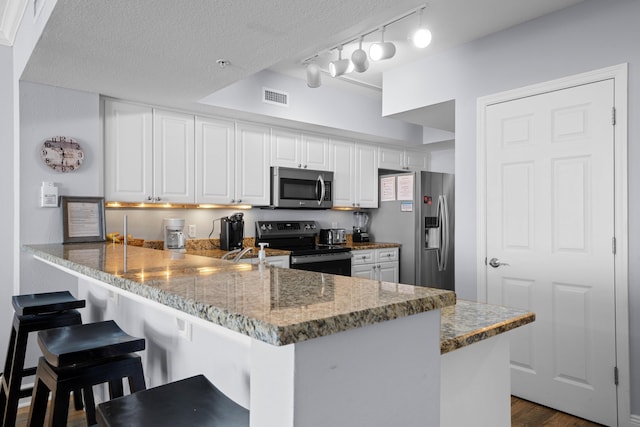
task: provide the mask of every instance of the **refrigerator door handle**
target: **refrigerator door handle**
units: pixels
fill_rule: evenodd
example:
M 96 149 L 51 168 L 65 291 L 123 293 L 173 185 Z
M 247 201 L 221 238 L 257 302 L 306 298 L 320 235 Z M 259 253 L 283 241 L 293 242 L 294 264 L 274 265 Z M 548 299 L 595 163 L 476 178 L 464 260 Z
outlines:
M 440 227 L 441 243 L 438 253 L 438 267 L 439 271 L 445 271 L 448 263 L 448 251 L 450 243 L 449 241 L 450 237 L 449 232 L 449 219 L 447 201 L 445 195 L 440 195 L 438 199 L 438 218 Z

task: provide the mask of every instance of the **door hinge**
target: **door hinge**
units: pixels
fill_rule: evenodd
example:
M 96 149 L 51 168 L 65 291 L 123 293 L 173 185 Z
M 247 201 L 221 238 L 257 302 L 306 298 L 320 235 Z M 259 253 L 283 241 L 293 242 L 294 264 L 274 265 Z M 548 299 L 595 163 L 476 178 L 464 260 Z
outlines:
M 614 107 L 612 107 L 611 123 L 615 126 L 616 124 L 616 108 Z
M 484 261 L 485 267 L 487 264 L 487 257 L 485 257 Z
M 615 256 L 616 252 L 616 238 L 614 237 L 612 237 L 612 252 Z
M 619 372 L 617 367 L 618 366 L 614 367 L 614 384 L 617 386 L 619 383 Z

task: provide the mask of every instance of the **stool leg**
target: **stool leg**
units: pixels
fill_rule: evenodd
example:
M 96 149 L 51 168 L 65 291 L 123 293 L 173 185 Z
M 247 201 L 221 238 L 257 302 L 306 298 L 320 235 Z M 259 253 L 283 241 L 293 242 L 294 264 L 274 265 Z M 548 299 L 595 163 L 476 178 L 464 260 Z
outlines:
M 3 381 L 6 381 L 8 375 L 6 403 L 4 409 L 3 426 L 14 426 L 17 414 L 17 410 L 22 380 L 22 373 L 25 357 L 28 336 L 28 332 L 21 331 L 19 326 L 14 326 L 12 336 L 12 350 L 11 361 L 7 360 L 5 364 L 9 369 L 4 371 Z
M 133 393 L 147 389 L 146 388 L 145 379 L 144 377 L 142 364 L 140 359 L 137 359 L 137 363 L 135 363 L 139 366 L 135 369 L 135 374 L 131 375 L 128 377 L 130 392 Z
M 40 427 L 44 425 L 45 417 L 46 413 L 49 390 L 39 376 L 36 376 L 29 415 L 27 425 L 30 427 Z
M 75 410 L 79 411 L 83 409 L 84 408 L 81 389 L 78 389 L 73 391 L 74 403 Z
M 96 408 L 92 385 L 83 389 L 85 408 L 86 417 L 88 426 L 92 426 L 97 423 L 96 418 Z
M 49 421 L 49 427 L 65 427 L 67 423 L 69 407 L 70 394 L 70 390 L 67 389 L 56 384 L 52 391 L 52 409 Z
M 113 380 L 109 381 L 109 390 L 110 398 L 113 399 L 118 397 L 122 397 L 124 394 L 122 379 L 116 379 L 118 380 Z

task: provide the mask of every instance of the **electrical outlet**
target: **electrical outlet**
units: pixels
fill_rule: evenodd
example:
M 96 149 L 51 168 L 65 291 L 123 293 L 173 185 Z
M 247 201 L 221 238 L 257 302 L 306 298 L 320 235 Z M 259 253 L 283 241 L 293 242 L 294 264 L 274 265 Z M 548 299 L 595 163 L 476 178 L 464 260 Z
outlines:
M 195 238 L 196 236 L 196 225 L 192 225 L 194 224 L 188 226 L 188 236 L 191 238 Z

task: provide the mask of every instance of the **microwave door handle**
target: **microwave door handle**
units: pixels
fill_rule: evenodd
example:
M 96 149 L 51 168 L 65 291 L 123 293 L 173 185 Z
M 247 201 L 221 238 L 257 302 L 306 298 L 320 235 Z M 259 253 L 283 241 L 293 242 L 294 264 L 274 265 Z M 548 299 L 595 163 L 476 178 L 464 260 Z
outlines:
M 318 200 L 318 204 L 319 206 L 321 205 L 326 193 L 325 184 L 324 180 L 322 176 L 323 175 L 319 175 L 317 180 L 320 184 L 321 191 L 320 192 L 320 196 Z

